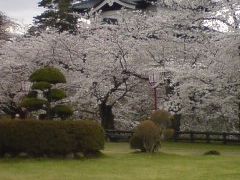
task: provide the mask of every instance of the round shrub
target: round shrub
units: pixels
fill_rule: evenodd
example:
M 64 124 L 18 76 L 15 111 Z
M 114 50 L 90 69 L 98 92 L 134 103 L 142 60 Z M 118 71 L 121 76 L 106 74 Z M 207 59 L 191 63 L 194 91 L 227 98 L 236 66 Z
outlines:
M 4 120 L 0 122 L 0 154 L 2 155 L 7 153 L 12 155 L 16 155 L 20 153 L 26 153 L 31 156 L 41 156 L 46 155 L 50 157 L 59 156 L 65 156 L 66 154 L 80 152 L 84 154 L 93 153 L 97 153 L 104 148 L 104 132 L 101 126 L 97 123 L 93 121 L 48 121 L 26 120 Z
M 64 105 L 55 105 L 57 106 L 53 107 L 51 111 L 53 116 L 57 116 L 61 118 L 62 119 L 66 119 L 71 116 L 72 116 L 73 112 L 72 108 L 70 106 Z
M 220 152 L 219 152 L 215 150 L 211 150 L 206 152 L 205 151 L 204 155 L 220 155 Z
M 151 120 L 157 124 L 162 128 L 166 128 L 171 125 L 171 121 L 173 117 L 172 116 L 170 113 L 164 110 L 156 110 L 158 111 L 154 111 L 151 115 L 150 120 Z
M 135 135 L 133 135 L 130 139 L 130 147 L 133 149 L 137 149 L 142 151 L 140 152 L 146 152 L 146 151 L 143 145 L 143 141 L 142 137 Z
M 161 132 L 159 127 L 153 122 L 149 120 L 145 120 L 147 121 L 143 121 L 136 129 L 131 139 L 130 140 L 130 144 L 131 148 L 135 149 L 139 149 L 143 152 L 157 152 L 160 147 L 161 141 Z
M 49 99 L 51 101 L 57 101 L 63 99 L 67 97 L 66 93 L 62 90 L 60 89 L 51 89 L 46 95 L 47 99 Z
M 41 81 L 47 82 L 51 84 L 64 83 L 66 83 L 66 79 L 64 75 L 63 75 L 59 69 L 51 67 L 44 67 L 46 68 L 42 68 L 37 70 L 33 73 L 32 74 L 30 77 L 30 81 L 33 82 L 43 82 Z
M 27 97 L 25 98 L 24 98 L 20 105 L 22 107 L 26 108 L 31 111 L 37 110 L 43 108 L 45 104 L 47 107 L 48 103 L 46 100 L 35 98 L 31 98 Z
M 173 137 L 175 132 L 174 129 L 168 128 L 169 129 L 165 129 L 163 132 L 163 134 L 165 141 L 167 139 L 171 139 Z
M 42 82 L 36 82 L 32 85 L 32 89 L 35 89 L 43 91 L 47 89 L 50 89 L 52 86 L 50 83 L 41 81 Z

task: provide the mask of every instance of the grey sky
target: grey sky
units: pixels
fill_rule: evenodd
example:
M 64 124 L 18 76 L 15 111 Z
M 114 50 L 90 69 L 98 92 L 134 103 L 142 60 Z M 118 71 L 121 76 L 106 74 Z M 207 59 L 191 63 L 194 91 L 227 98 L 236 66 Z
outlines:
M 41 11 L 42 13 L 44 9 L 38 7 L 38 2 L 40 2 L 40 0 L 0 0 L 0 11 L 4 12 L 3 13 L 11 18 L 12 18 L 20 23 L 27 24 L 31 24 L 34 16 L 41 14 Z

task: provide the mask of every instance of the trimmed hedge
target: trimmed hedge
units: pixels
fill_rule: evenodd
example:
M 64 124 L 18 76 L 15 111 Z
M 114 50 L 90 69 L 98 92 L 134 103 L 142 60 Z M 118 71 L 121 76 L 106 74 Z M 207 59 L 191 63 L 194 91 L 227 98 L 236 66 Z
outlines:
M 0 155 L 2 156 L 7 153 L 12 155 L 16 155 L 23 152 L 31 156 L 42 156 L 46 155 L 51 157 L 52 156 L 60 156 L 65 155 L 71 153 L 75 153 L 80 152 L 86 155 L 90 153 L 97 153 L 104 148 L 104 131 L 100 125 L 97 122 L 85 120 L 86 121 L 49 121 L 27 120 L 0 120 Z

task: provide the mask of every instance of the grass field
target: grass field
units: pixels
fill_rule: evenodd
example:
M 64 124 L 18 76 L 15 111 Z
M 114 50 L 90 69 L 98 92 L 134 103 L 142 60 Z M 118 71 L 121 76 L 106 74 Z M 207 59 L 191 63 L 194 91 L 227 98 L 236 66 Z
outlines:
M 0 160 L 0 180 L 136 180 L 217 180 L 236 180 L 240 179 L 240 145 L 237 146 L 204 144 L 172 143 L 164 143 L 160 153 L 150 154 L 137 153 L 129 149 L 129 145 L 126 143 L 107 143 L 105 148 L 103 157 L 96 159 L 72 160 L 66 160 L 56 159 L 52 160 L 48 159 L 4 159 Z M 209 150 L 218 150 L 221 154 L 221 156 L 203 156 L 202 154 Z

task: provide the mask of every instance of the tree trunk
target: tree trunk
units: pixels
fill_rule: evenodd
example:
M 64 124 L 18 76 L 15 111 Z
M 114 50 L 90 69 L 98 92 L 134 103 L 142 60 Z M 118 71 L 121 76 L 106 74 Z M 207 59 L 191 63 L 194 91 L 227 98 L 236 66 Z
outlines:
M 101 120 L 101 124 L 104 129 L 114 129 L 114 116 L 112 112 L 112 107 L 111 105 L 107 105 L 104 103 L 103 103 L 99 105 L 99 108 Z
M 177 130 L 178 131 L 180 131 L 181 119 L 181 114 L 175 114 L 173 119 L 172 122 L 172 127 L 176 133 Z
M 19 118 L 22 119 L 27 119 L 28 117 L 28 111 L 26 110 L 21 110 L 23 109 L 19 110 L 18 115 L 19 113 Z
M 238 104 L 238 114 L 239 126 L 239 130 L 238 130 L 240 134 L 240 101 Z

